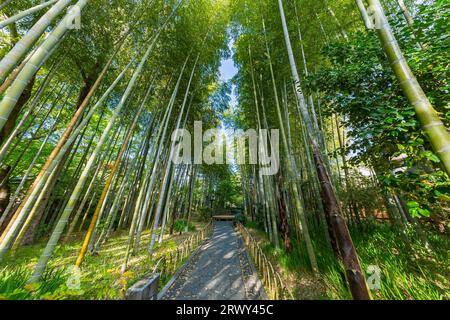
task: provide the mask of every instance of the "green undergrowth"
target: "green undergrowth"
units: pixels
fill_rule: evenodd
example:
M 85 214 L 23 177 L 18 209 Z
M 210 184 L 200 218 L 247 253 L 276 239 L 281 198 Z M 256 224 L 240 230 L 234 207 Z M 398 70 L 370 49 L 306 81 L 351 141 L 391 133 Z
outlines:
M 381 300 L 408 300 L 449 299 L 450 286 L 449 258 L 450 239 L 445 235 L 433 233 L 428 233 L 428 241 L 432 250 L 426 250 L 423 242 L 415 231 L 409 229 L 402 233 L 397 232 L 391 225 L 374 222 L 369 222 L 364 225 L 364 229 L 356 228 L 350 228 L 352 237 L 363 269 L 366 273 L 367 282 L 372 287 L 371 292 L 374 299 Z M 293 241 L 293 251 L 288 255 L 284 249 L 276 249 L 267 239 L 263 232 L 252 230 L 261 243 L 262 248 L 286 280 L 287 284 L 298 299 L 351 299 L 342 267 L 327 244 L 323 241 L 314 240 L 315 251 L 320 272 L 318 279 L 312 275 L 304 242 Z M 377 283 L 377 273 L 380 277 Z M 248 223 L 246 227 L 253 227 Z
M 192 232 L 196 230 L 195 225 L 185 220 L 176 220 L 174 224 L 174 231 L 177 232 L 181 232 L 190 231 Z
M 146 250 L 150 239 L 150 233 L 147 231 L 142 234 L 140 249 L 129 258 L 127 271 L 121 273 L 121 267 L 124 261 L 128 240 L 128 232 L 117 233 L 106 243 L 102 247 L 98 253 L 87 255 L 80 270 L 80 278 L 74 271 L 73 266 L 80 248 L 81 239 L 76 239 L 66 244 L 58 246 L 40 283 L 35 285 L 26 284 L 46 243 L 44 242 L 22 248 L 13 256 L 6 256 L 4 260 L 0 265 L 0 299 L 19 299 L 23 300 L 38 299 L 56 300 L 63 299 L 122 299 L 126 290 L 135 283 L 154 270 L 156 261 L 151 261 Z M 171 236 L 165 235 L 165 240 L 161 243 L 156 242 L 155 253 L 161 253 L 176 249 L 177 245 L 191 235 L 192 231 L 180 234 L 176 233 Z M 202 223 L 197 223 L 192 224 L 191 230 L 201 228 Z

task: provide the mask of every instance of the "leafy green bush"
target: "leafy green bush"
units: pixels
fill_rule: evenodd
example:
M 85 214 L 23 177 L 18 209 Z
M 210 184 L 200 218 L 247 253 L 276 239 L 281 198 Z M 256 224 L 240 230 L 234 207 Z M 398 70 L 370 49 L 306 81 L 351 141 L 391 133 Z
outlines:
M 174 224 L 174 231 L 177 232 L 195 231 L 195 226 L 191 223 L 189 223 L 185 220 L 176 220 Z
M 448 299 L 449 277 L 446 265 L 447 257 L 446 248 L 450 247 L 448 237 L 431 231 L 428 238 L 433 251 L 429 252 L 424 249 L 424 245 L 414 228 L 405 229 L 406 235 L 393 229 L 391 225 L 377 222 L 368 222 L 363 231 L 355 227 L 349 227 L 354 242 L 364 271 L 368 271 L 368 266 L 375 265 L 381 270 L 380 289 L 371 291 L 375 300 L 395 300 Z M 326 288 L 326 294 L 325 299 L 351 299 L 342 267 L 324 241 L 316 238 L 313 243 L 322 280 Z M 311 273 L 310 266 L 304 242 L 294 239 L 292 243 L 294 250 L 288 255 L 283 248 L 277 249 L 269 243 L 261 247 L 264 252 L 275 259 L 283 269 L 303 275 Z M 369 271 L 365 277 L 370 277 Z
M 211 208 L 206 207 L 202 207 L 198 209 L 198 212 L 202 221 L 206 221 L 210 219 L 212 215 Z
M 259 230 L 261 230 L 261 224 L 256 221 L 248 221 L 244 223 L 244 226 L 247 228 Z
M 247 220 L 246 216 L 243 216 L 245 215 L 238 213 L 240 214 L 236 214 L 234 218 L 235 220 L 236 221 L 241 223 L 245 225 Z
M 48 269 L 44 274 L 41 282 L 36 284 L 27 284 L 27 281 L 31 274 L 31 271 L 21 266 L 14 268 L 8 268 L 6 267 L 0 270 L 0 299 L 20 300 L 43 299 L 61 299 L 70 296 L 70 293 L 66 286 L 67 276 L 63 270 Z
M 342 123 L 347 129 L 348 138 L 351 143 L 346 149 L 349 164 L 356 166 L 369 164 L 377 174 L 382 187 L 389 192 L 397 194 L 407 203 L 412 216 L 433 223 L 435 228 L 448 224 L 448 207 L 450 183 L 439 159 L 432 149 L 427 137 L 421 129 L 414 110 L 405 97 L 385 57 L 376 34 L 363 31 L 351 34 L 348 40 L 340 39 L 332 42 L 323 49 L 323 65 L 317 75 L 311 76 L 309 83 L 312 90 L 318 86 L 324 100 L 322 112 L 325 117 L 329 117 L 333 114 L 340 115 Z M 448 19 L 450 15 L 450 5 L 440 0 L 428 5 L 420 5 L 414 23 L 415 35 L 411 34 L 412 28 L 406 24 L 400 10 L 397 17 L 390 17 L 403 52 L 410 66 L 445 125 L 449 126 L 450 114 L 448 106 L 448 62 L 449 54 L 448 41 L 444 40 L 448 32 Z M 366 194 L 365 182 L 361 188 L 352 188 L 350 196 L 358 201 L 369 212 L 373 207 L 370 203 L 374 198 Z M 348 203 L 345 195 L 341 195 L 342 201 Z M 427 49 L 419 48 L 418 41 Z

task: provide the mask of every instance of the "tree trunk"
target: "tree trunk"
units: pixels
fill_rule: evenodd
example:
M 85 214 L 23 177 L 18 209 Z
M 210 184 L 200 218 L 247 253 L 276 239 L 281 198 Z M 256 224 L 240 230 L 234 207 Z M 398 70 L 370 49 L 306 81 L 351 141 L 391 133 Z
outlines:
M 343 263 L 347 279 L 351 293 L 354 299 L 361 300 L 371 299 L 370 293 L 365 281 L 364 274 L 361 268 L 359 260 L 352 240 L 346 224 L 340 211 L 340 208 L 330 181 L 322 161 L 320 158 L 318 150 L 314 150 L 313 154 L 321 187 L 322 200 L 324 208 L 332 227 Z
M 7 91 L 0 103 L 0 128 L 1 130 L 9 117 L 16 103 L 17 99 L 23 91 L 30 80 L 38 71 L 42 65 L 51 55 L 56 47 L 57 47 L 69 28 L 69 23 L 71 18 L 71 14 L 67 14 L 58 25 L 48 36 L 43 42 L 35 53 L 26 64 L 18 75 L 16 79 Z M 76 5 L 81 9 L 87 4 L 87 0 L 79 0 Z M 0 64 L 0 72 L 7 71 L 6 75 L 10 72 L 9 67 L 3 68 Z M 56 3 L 49 11 L 55 8 L 60 3 Z M 6 56 L 2 61 L 2 62 L 6 60 L 10 63 Z M 4 79 L 5 75 L 0 75 L 0 79 Z M 12 64 L 15 65 L 17 61 Z
M 17 21 L 22 19 L 27 16 L 39 11 L 53 4 L 59 0 L 50 0 L 46 2 L 20 12 L 15 15 L 4 20 L 0 22 L 0 29 L 1 29 Z
M 8 177 L 11 170 L 11 167 L 7 166 L 0 168 L 0 183 L 1 181 L 0 188 L 0 217 L 2 217 L 9 203 L 10 199 L 10 191 L 9 183 L 7 177 Z
M 284 241 L 286 252 L 290 253 L 292 250 L 292 244 L 290 238 L 289 226 L 287 217 L 286 212 L 286 205 L 284 195 L 283 184 L 283 180 L 282 176 L 280 172 L 278 172 L 278 180 L 279 202 L 279 212 L 281 224 L 281 229 Z

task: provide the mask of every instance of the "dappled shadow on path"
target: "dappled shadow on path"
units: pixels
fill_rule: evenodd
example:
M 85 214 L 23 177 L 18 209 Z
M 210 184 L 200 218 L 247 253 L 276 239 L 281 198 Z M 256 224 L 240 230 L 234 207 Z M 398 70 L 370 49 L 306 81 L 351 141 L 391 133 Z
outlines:
M 167 300 L 175 299 L 180 300 L 195 300 L 199 299 L 218 300 L 243 300 L 248 299 L 245 288 L 242 272 L 240 258 L 241 245 L 238 240 L 238 236 L 231 222 L 222 222 L 215 222 L 214 232 L 211 238 L 205 243 L 197 254 L 193 258 L 187 267 L 179 276 L 163 298 Z

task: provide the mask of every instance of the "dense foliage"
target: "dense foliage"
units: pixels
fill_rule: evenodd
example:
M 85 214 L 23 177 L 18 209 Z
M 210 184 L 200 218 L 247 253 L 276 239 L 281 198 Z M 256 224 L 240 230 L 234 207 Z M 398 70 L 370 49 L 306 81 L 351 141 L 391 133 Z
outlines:
M 450 121 L 448 64 L 450 48 L 448 29 L 450 6 L 446 1 L 381 0 L 387 23 L 375 30 L 366 28 L 357 4 L 367 7 L 379 0 L 358 1 L 294 0 L 141 0 L 61 0 L 14 21 L 19 14 L 42 3 L 36 0 L 22 0 L 0 5 L 0 22 L 14 20 L 0 29 L 0 298 L 13 299 L 120 299 L 127 288 L 145 274 L 160 267 L 154 257 L 174 250 L 187 235 L 197 231 L 216 214 L 235 214 L 235 221 L 247 225 L 297 298 L 338 299 L 448 299 L 448 252 L 450 184 L 448 177 L 448 146 L 436 151 L 436 146 L 447 143 Z M 262 164 L 236 163 L 218 164 L 171 162 L 178 151 L 172 132 L 184 128 L 194 135 L 194 121 L 202 121 L 203 130 L 218 128 L 226 139 L 228 130 L 279 129 L 279 171 L 273 175 L 260 175 Z M 401 48 L 395 53 L 403 68 L 394 68 L 382 32 L 392 32 Z M 81 289 L 73 291 L 66 285 L 72 274 L 66 270 L 74 264 L 81 269 Z M 374 265 L 382 271 L 382 288 L 369 288 L 365 281 Z M 81 28 L 69 28 L 70 5 L 80 6 Z M 220 69 L 231 58 L 238 70 L 231 80 L 223 79 Z M 415 102 L 408 93 L 422 89 L 427 96 Z M 398 73 L 409 65 L 414 76 L 405 80 Z M 352 274 L 361 274 L 356 292 Z M 433 128 L 440 128 L 442 141 L 437 141 Z M 193 143 L 192 158 L 199 155 Z M 203 148 L 212 141 L 201 140 Z M 415 76 L 419 85 L 411 84 Z

